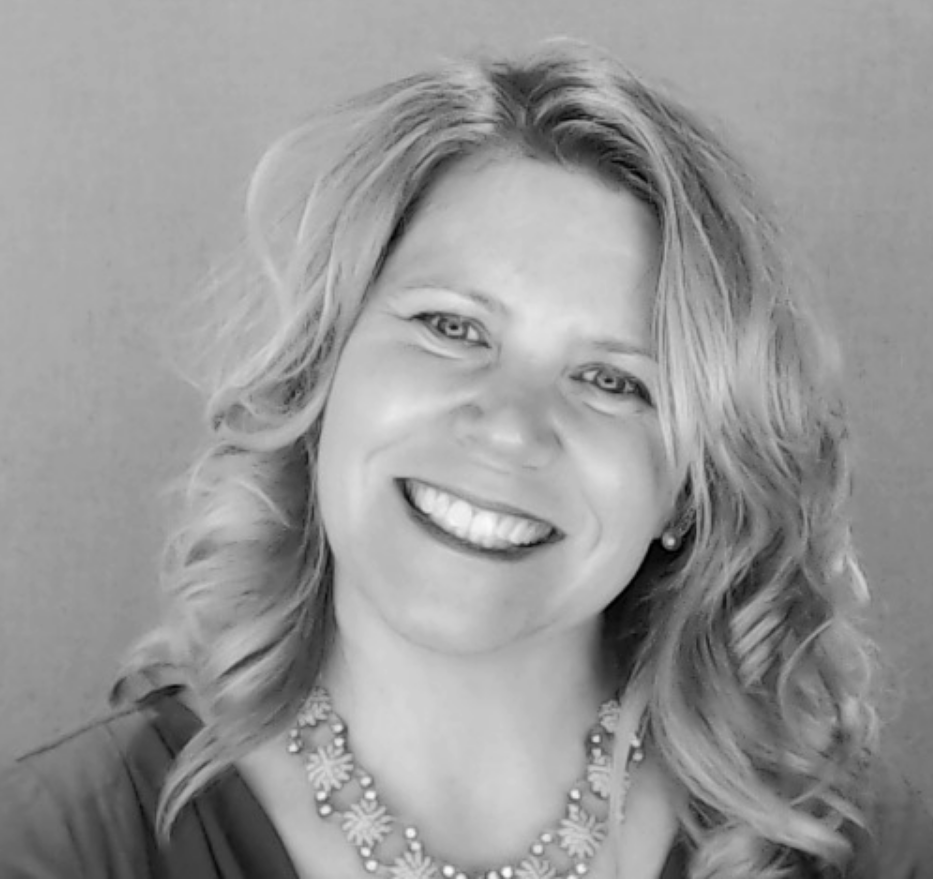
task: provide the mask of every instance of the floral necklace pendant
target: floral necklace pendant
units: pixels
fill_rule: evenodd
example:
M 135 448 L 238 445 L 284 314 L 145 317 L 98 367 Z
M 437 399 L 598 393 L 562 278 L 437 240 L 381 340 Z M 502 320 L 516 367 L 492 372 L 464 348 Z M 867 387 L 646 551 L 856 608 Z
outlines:
M 601 705 L 597 721 L 586 738 L 586 763 L 583 775 L 567 792 L 566 812 L 558 823 L 540 834 L 520 860 L 485 871 L 468 873 L 449 862 L 439 861 L 428 854 L 414 825 L 398 824 L 379 796 L 372 776 L 359 766 L 348 744 L 346 725 L 334 711 L 329 695 L 323 687 L 315 687 L 303 705 L 289 735 L 287 749 L 290 754 L 305 753 L 304 766 L 319 817 L 337 823 L 349 845 L 355 849 L 364 870 L 372 876 L 395 878 L 581 878 L 589 872 L 590 864 L 608 834 L 608 811 L 612 774 L 612 749 L 621 711 L 618 701 L 612 698 Z M 644 720 L 630 743 L 621 785 L 623 805 L 632 766 L 641 760 Z

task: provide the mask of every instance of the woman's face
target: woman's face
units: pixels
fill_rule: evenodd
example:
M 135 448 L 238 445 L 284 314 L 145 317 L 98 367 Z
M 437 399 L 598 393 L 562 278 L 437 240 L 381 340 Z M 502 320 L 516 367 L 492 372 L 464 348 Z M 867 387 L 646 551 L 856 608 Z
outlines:
M 608 189 L 593 176 L 529 159 L 511 158 L 457 165 L 435 185 L 384 268 L 343 351 L 326 410 L 319 455 L 319 496 L 325 530 L 335 555 L 338 616 L 344 600 L 416 644 L 461 653 L 497 649 L 554 631 L 591 629 L 612 599 L 629 583 L 672 510 L 673 494 L 653 400 L 659 379 L 649 331 L 658 236 L 652 214 L 629 194 Z

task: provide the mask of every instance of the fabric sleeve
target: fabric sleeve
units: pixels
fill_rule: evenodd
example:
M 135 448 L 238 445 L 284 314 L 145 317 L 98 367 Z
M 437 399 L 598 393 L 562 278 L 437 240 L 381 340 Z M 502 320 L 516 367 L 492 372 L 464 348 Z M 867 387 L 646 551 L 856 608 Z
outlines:
M 175 699 L 158 697 L 152 706 L 120 712 L 89 725 L 25 756 L 0 774 L 0 877 L 187 878 L 244 877 L 295 876 L 291 864 L 270 822 L 243 784 L 233 775 L 221 779 L 183 808 L 166 844 L 158 843 L 155 830 L 156 808 L 169 766 L 200 725 L 196 717 Z
M 0 775 L 0 875 L 10 877 L 145 877 L 152 867 L 143 816 L 132 780 L 117 749 L 114 730 L 138 727 L 138 717 L 127 716 L 108 725 L 95 725 L 27 755 Z
M 0 877 L 47 878 L 86 877 L 85 870 L 82 866 L 70 828 L 62 809 L 34 772 L 24 765 L 18 763 L 0 775 Z

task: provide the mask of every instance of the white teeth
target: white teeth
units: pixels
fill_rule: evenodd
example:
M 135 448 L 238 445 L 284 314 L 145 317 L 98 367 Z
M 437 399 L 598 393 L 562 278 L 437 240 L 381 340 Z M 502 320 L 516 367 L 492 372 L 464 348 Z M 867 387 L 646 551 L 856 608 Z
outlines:
M 417 508 L 444 530 L 462 539 L 467 539 L 474 545 L 500 549 L 511 545 L 522 546 L 541 540 L 550 532 L 549 526 L 539 522 L 479 509 L 464 501 L 432 487 L 409 481 L 407 485 L 411 497 Z
M 461 531 L 467 529 L 470 524 L 472 517 L 472 507 L 464 501 L 456 499 L 447 511 L 444 517 L 445 521 L 453 528 Z
M 434 511 L 437 504 L 438 495 L 436 490 L 431 487 L 425 487 L 423 492 L 422 505 L 424 506 L 426 514 L 430 514 Z
M 470 523 L 468 537 L 471 542 L 478 544 L 482 543 L 489 538 L 496 537 L 496 516 L 489 512 L 481 512 L 474 517 Z
M 511 529 L 509 536 L 509 540 L 514 544 L 520 544 L 529 542 L 535 531 L 535 527 L 526 523 L 520 523 Z
M 443 517 L 450 507 L 452 502 L 450 498 L 437 492 L 435 489 L 430 489 L 434 496 L 433 502 L 431 510 L 428 514 Z

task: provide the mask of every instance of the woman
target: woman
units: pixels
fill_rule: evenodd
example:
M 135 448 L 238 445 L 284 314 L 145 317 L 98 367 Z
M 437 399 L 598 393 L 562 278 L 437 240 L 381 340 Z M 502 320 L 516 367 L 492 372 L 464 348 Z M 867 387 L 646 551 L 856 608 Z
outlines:
M 458 64 L 380 88 L 282 140 L 259 165 L 248 200 L 252 256 L 220 289 L 208 363 L 212 443 L 188 476 L 185 518 L 169 546 L 164 578 L 170 601 L 163 626 L 139 646 L 116 692 L 130 704 L 119 714 L 24 760 L 5 779 L 0 869 L 19 874 L 360 877 L 894 876 L 923 873 L 913 812 L 879 778 L 866 643 L 849 619 L 868 594 L 849 539 L 851 466 L 836 358 L 784 268 L 777 231 L 743 171 L 714 134 L 675 102 L 586 47 L 555 42 L 527 61 Z

